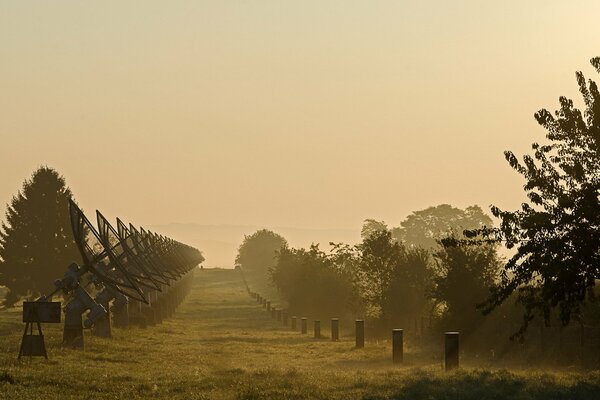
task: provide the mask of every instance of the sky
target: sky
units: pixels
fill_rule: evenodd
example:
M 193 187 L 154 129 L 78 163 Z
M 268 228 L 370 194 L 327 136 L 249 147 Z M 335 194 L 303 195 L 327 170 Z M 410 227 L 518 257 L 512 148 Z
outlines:
M 544 141 L 544 131 L 532 117 L 539 108 L 556 109 L 559 95 L 567 95 L 580 104 L 574 75 L 577 70 L 597 79 L 588 59 L 600 55 L 599 1 L 441 1 L 325 0 L 105 1 L 101 2 L 0 0 L 0 207 L 4 207 L 38 165 L 55 167 L 65 178 L 81 207 L 144 225 L 178 224 L 230 224 L 325 229 L 359 229 L 364 218 L 376 218 L 396 227 L 410 212 L 446 202 L 462 208 L 474 204 L 514 209 L 523 201 L 522 180 L 505 162 L 503 150 L 527 153 L 532 142 Z

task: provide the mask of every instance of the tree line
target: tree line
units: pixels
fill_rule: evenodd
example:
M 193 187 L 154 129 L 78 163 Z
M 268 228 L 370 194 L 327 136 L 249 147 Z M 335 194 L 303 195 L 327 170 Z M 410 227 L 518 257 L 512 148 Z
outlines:
M 477 332 L 490 321 L 499 322 L 487 334 L 502 333 L 522 340 L 533 321 L 540 328 L 555 326 L 565 327 L 574 321 L 582 326 L 600 321 L 596 285 L 600 276 L 600 92 L 596 83 L 577 71 L 576 78 L 585 108 L 577 109 L 571 99 L 559 97 L 560 108 L 553 113 L 543 108 L 535 114 L 535 119 L 546 131 L 544 142 L 531 144 L 531 153 L 519 158 L 509 150 L 504 153 L 509 166 L 523 177 L 526 199 L 518 210 L 508 211 L 491 205 L 491 213 L 497 224 L 476 205 L 463 210 L 447 205 L 441 205 L 414 212 L 397 227 L 390 228 L 382 221 L 367 219 L 362 228 L 362 242 L 355 245 L 333 244 L 329 252 L 323 252 L 317 244 L 305 249 L 292 249 L 282 237 L 270 250 L 270 260 L 261 267 L 292 311 L 325 316 L 364 313 L 384 328 L 425 315 L 435 320 L 440 329 L 459 329 L 467 335 Z M 244 250 L 266 232 L 257 232 L 256 236 L 246 238 L 239 250 Z M 500 245 L 512 254 L 505 260 L 498 255 Z M 600 58 L 593 58 L 590 63 L 600 74 Z M 238 259 L 245 268 L 244 258 Z
M 259 274 L 270 280 L 288 306 L 289 312 L 326 319 L 332 316 L 365 316 L 385 333 L 390 327 L 411 326 L 425 317 L 435 319 L 436 323 L 448 328 L 460 326 L 465 334 L 475 329 L 482 316 L 475 311 L 476 304 L 484 301 L 490 287 L 498 277 L 502 263 L 495 245 L 486 243 L 475 246 L 444 246 L 435 238 L 461 230 L 466 225 L 472 228 L 485 226 L 489 219 L 477 205 L 463 210 L 445 204 L 412 213 L 397 229 L 390 229 L 382 222 L 367 219 L 362 228 L 362 241 L 355 245 L 332 243 L 327 253 L 314 244 L 307 249 L 290 247 L 284 238 L 268 230 L 262 230 L 245 238 L 237 260 L 245 270 Z M 262 264 L 253 264 L 247 255 L 252 253 L 251 248 L 261 254 Z M 411 237 L 411 243 L 400 238 Z

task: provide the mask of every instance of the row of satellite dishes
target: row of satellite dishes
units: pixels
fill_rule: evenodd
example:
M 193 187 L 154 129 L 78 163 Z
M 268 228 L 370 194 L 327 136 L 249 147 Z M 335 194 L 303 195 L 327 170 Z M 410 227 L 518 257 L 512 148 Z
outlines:
M 111 336 L 111 310 L 115 326 L 126 327 L 133 321 L 143 326 L 160 321 L 171 313 L 190 288 L 193 271 L 204 259 L 200 251 L 192 247 L 169 238 L 123 222 L 117 218 L 115 229 L 100 212 L 96 211 L 97 229 L 89 220 L 75 202 L 71 200 L 69 204 L 70 216 L 74 239 L 83 260 L 82 265 L 71 264 L 62 278 L 54 281 L 55 291 L 33 302 L 24 302 L 23 319 L 26 325 L 19 355 L 47 355 L 39 323 L 46 322 L 52 323 L 60 322 L 61 312 L 60 303 L 51 301 L 53 296 L 61 291 L 65 299 L 63 345 L 75 348 L 83 348 L 83 330 L 90 327 L 98 336 Z M 33 335 L 33 322 L 38 324 L 39 335 Z

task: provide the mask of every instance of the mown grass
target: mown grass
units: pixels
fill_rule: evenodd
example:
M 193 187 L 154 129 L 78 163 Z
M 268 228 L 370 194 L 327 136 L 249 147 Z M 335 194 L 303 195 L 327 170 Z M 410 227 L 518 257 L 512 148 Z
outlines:
M 479 369 L 466 366 L 456 373 L 442 373 L 439 359 L 418 353 L 408 347 L 405 356 L 406 363 L 401 367 L 390 365 L 390 344 L 386 342 L 368 342 L 365 349 L 355 350 L 350 336 L 334 344 L 326 339 L 317 340 L 291 331 L 273 320 L 248 297 L 236 271 L 228 270 L 207 270 L 196 273 L 193 291 L 174 316 L 159 326 L 142 329 L 114 330 L 114 338 L 106 340 L 86 335 L 86 348 L 84 352 L 60 349 L 61 327 L 57 325 L 44 325 L 50 359 L 16 360 L 22 327 L 19 309 L 0 311 L 0 399 L 140 399 L 153 398 L 186 399 L 476 399 L 600 399 L 600 372 L 562 373 L 556 371 L 516 371 Z M 327 324 L 323 324 L 323 333 L 327 334 Z

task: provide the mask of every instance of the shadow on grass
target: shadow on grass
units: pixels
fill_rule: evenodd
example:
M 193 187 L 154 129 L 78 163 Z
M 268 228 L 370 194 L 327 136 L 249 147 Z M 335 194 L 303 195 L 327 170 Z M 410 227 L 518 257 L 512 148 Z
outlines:
M 597 398 L 600 391 L 600 380 L 598 375 L 592 375 L 572 383 L 565 382 L 552 375 L 524 376 L 513 374 L 507 371 L 473 371 L 471 372 L 460 372 L 446 376 L 433 376 L 425 374 L 418 374 L 414 377 L 407 377 L 401 385 L 401 389 L 392 390 L 392 394 L 387 398 L 400 400 L 419 399 L 441 399 L 480 400 L 489 399 L 493 400 L 510 399 L 559 399 L 580 400 Z M 381 399 L 377 396 L 364 396 L 363 399 Z

